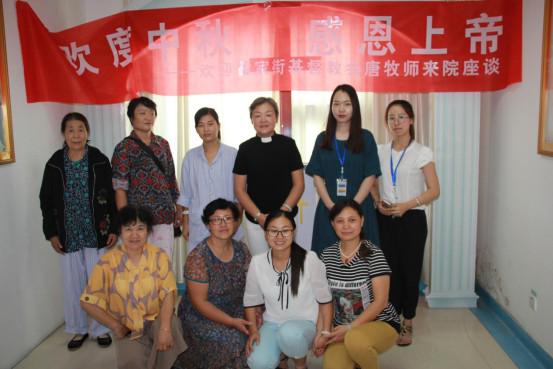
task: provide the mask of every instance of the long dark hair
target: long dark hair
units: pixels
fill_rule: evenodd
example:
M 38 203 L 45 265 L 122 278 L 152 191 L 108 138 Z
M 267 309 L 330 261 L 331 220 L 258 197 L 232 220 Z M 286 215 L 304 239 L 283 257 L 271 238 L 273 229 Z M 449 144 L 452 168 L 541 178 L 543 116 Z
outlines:
M 399 106 L 404 110 L 411 120 L 415 120 L 414 111 L 412 105 L 408 101 L 404 100 L 395 100 L 391 102 L 390 102 L 387 107 L 385 111 L 385 123 L 387 127 L 388 125 L 388 114 L 390 109 L 394 106 Z M 410 142 L 414 140 L 415 138 L 415 131 L 414 124 L 409 125 Z
M 297 296 L 300 278 L 300 275 L 303 274 L 304 268 L 304 263 L 306 256 L 307 252 L 293 240 L 291 247 L 291 291 L 293 296 Z M 294 231 L 296 228 L 296 224 L 294 219 L 290 213 L 285 211 L 277 210 L 270 213 L 267 217 L 264 226 L 266 232 L 270 223 L 274 220 L 278 218 L 283 217 L 287 219 L 291 224 Z
M 321 148 L 328 150 L 333 150 L 333 141 L 335 137 L 337 122 L 332 112 L 332 105 L 335 94 L 339 91 L 345 92 L 350 98 L 352 105 L 352 115 L 348 140 L 346 144 L 348 149 L 349 149 L 354 153 L 360 153 L 363 149 L 361 118 L 360 105 L 357 93 L 353 86 L 347 84 L 343 84 L 336 87 L 331 95 L 330 104 L 325 133 Z
M 218 115 L 214 108 L 204 107 L 202 108 L 201 108 L 196 112 L 194 116 L 195 126 L 197 128 L 199 124 L 201 118 L 202 118 L 207 115 L 211 116 L 216 122 L 219 127 L 218 135 L 218 139 L 221 140 L 220 123 Z
M 361 205 L 354 200 L 349 198 L 337 201 L 334 206 L 330 209 L 329 214 L 329 218 L 331 222 L 346 208 L 351 208 L 363 219 L 364 214 Z M 359 256 L 363 258 L 370 256 L 372 252 L 368 245 L 372 243 L 363 239 L 363 230 L 362 228 L 360 235 L 363 247 L 360 247 L 359 252 Z

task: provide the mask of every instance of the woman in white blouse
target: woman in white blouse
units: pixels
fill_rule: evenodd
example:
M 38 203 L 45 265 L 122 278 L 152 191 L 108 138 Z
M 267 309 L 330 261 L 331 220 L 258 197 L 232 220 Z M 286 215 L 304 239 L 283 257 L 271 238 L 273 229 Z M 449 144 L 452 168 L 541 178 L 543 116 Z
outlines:
M 332 317 L 332 298 L 326 277 L 325 267 L 314 252 L 302 249 L 294 240 L 295 222 L 292 216 L 287 212 L 280 210 L 268 214 L 264 227 L 267 241 L 270 247 L 267 252 L 253 256 L 247 275 L 244 302 L 246 319 L 250 322 L 247 346 L 248 364 L 251 369 L 277 367 L 282 356 L 292 358 L 297 369 L 305 368 L 307 354 L 314 342 L 322 338 L 321 334 L 329 333 Z M 262 305 L 266 306 L 261 327 L 256 326 L 256 308 Z M 280 367 L 285 367 L 286 363 L 283 359 Z
M 208 229 L 202 221 L 201 216 L 206 205 L 217 198 L 222 198 L 236 203 L 234 195 L 233 175 L 232 171 L 237 152 L 234 148 L 221 143 L 220 126 L 218 114 L 213 108 L 203 107 L 196 112 L 194 118 L 196 131 L 202 140 L 202 145 L 188 151 L 182 163 L 180 195 L 177 201 L 177 205 L 182 213 L 183 236 L 188 242 L 188 252 L 192 251 L 200 242 L 210 235 Z M 233 239 L 239 240 L 242 236 L 242 229 L 239 227 Z
M 414 128 L 414 113 L 411 104 L 404 100 L 395 100 L 388 105 L 385 115 L 386 123 L 392 138 L 391 142 L 378 147 L 380 163 L 383 172 L 378 182 L 379 192 L 376 188 L 373 193 L 379 211 L 378 218 L 381 246 L 392 271 L 390 290 L 390 301 L 403 317 L 402 328 L 396 343 L 401 346 L 412 344 L 413 320 L 415 316 L 419 293 L 418 289 L 427 234 L 427 224 L 425 212 L 426 206 L 439 196 L 440 189 L 432 152 L 429 148 L 415 141 Z

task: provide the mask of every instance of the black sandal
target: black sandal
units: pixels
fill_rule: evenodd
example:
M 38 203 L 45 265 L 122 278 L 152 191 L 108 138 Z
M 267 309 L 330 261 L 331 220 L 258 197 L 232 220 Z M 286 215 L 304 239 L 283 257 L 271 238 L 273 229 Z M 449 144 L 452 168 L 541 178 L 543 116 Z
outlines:
M 77 334 L 71 339 L 67 345 L 67 348 L 71 351 L 73 351 L 79 349 L 87 338 L 89 337 L 88 333 L 87 333 L 83 335 Z
M 97 342 L 99 346 L 104 348 L 110 346 L 112 342 L 111 336 L 107 333 L 106 334 L 101 336 L 97 337 Z

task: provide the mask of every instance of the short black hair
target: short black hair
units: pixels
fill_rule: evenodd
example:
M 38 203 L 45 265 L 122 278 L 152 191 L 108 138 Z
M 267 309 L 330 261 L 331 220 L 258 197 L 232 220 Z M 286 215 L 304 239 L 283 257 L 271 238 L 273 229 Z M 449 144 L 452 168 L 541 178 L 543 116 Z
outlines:
M 217 198 L 206 205 L 203 211 L 202 217 L 201 217 L 204 224 L 207 225 L 209 224 L 209 218 L 218 210 L 227 210 L 227 209 L 231 210 L 234 220 L 238 220 L 240 216 L 240 212 L 239 212 L 238 208 L 234 202 L 221 198 Z
M 128 105 L 127 111 L 127 115 L 132 125 L 132 120 L 134 116 L 134 113 L 138 105 L 142 105 L 154 111 L 155 116 L 157 116 L 157 107 L 156 103 L 152 100 L 146 97 L 142 96 L 141 96 L 131 100 Z
M 251 104 L 249 108 L 250 115 L 250 119 L 252 118 L 253 114 L 253 112 L 257 107 L 266 103 L 270 105 L 273 109 L 275 113 L 277 121 L 279 117 L 279 110 L 277 102 L 274 99 L 270 97 L 257 97 Z
M 143 206 L 127 205 L 119 210 L 118 215 L 118 219 L 120 227 L 121 227 L 133 224 L 139 221 L 145 224 L 149 233 L 152 231 L 153 225 L 153 216 L 150 210 Z
M 89 124 L 87 119 L 82 113 L 76 112 L 70 112 L 63 117 L 61 123 L 61 133 L 64 134 L 66 129 L 67 123 L 67 122 L 71 120 L 75 120 L 83 122 L 83 123 L 88 134 L 90 134 L 90 129 Z

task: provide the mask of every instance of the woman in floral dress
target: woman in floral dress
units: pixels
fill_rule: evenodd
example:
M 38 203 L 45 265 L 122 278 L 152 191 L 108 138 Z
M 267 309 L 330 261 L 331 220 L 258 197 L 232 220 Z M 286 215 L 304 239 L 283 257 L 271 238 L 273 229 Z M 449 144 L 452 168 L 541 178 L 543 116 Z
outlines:
M 244 350 L 247 338 L 247 321 L 243 319 L 244 311 L 242 298 L 244 292 L 247 270 L 251 257 L 245 244 L 231 239 L 239 224 L 240 212 L 233 202 L 218 198 L 208 204 L 203 212 L 202 220 L 209 230 L 210 236 L 202 241 L 188 256 L 184 270 L 187 288 L 187 292 L 180 302 L 178 314 L 181 319 L 184 337 L 190 348 L 178 358 L 175 368 L 197 369 L 244 368 L 247 363 Z

